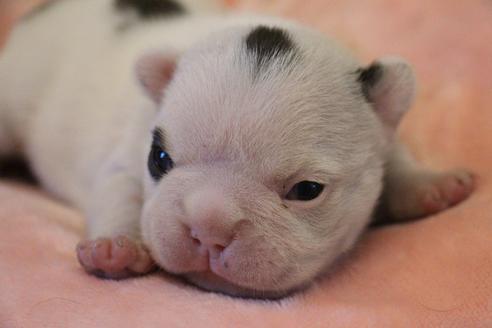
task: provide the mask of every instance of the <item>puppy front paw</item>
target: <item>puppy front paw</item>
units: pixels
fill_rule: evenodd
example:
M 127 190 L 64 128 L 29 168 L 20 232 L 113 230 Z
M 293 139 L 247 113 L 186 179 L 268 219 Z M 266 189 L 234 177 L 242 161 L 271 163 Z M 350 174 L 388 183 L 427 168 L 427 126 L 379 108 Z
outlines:
M 142 245 L 125 236 L 119 236 L 112 238 L 101 238 L 94 240 L 81 241 L 77 246 L 77 256 L 80 263 L 85 270 L 89 273 L 100 277 L 114 279 L 121 279 L 133 276 L 145 274 L 155 269 L 155 264 L 150 255 L 148 250 Z
M 472 175 L 468 172 L 464 170 L 457 170 L 437 175 L 428 181 L 420 190 L 421 196 L 420 201 L 423 215 L 434 214 L 457 204 L 467 198 L 472 192 L 474 188 L 474 180 Z
M 426 171 L 419 172 L 394 181 L 385 192 L 384 204 L 386 208 L 385 214 L 393 221 L 401 221 L 419 218 L 434 214 L 449 208 L 465 200 L 472 192 L 474 188 L 474 178 L 467 170 L 455 170 L 442 173 L 438 173 Z

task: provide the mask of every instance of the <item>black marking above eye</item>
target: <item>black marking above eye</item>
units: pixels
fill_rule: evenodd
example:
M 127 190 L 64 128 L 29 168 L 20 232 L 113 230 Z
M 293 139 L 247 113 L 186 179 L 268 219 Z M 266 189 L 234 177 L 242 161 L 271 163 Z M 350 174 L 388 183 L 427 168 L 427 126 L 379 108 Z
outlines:
M 254 58 L 257 72 L 259 71 L 267 66 L 276 59 L 287 58 L 286 63 L 288 63 L 295 57 L 296 53 L 294 44 L 287 32 L 285 30 L 275 27 L 259 26 L 249 33 L 246 39 L 246 48 L 249 54 Z
M 145 19 L 177 14 L 182 14 L 186 11 L 183 6 L 177 2 L 173 0 L 115 0 L 115 7 L 120 10 L 135 10 L 139 16 Z
M 169 154 L 165 150 L 163 144 L 163 135 L 162 131 L 158 128 L 153 131 L 153 141 L 150 152 L 148 158 L 148 166 L 149 172 L 153 179 L 158 181 L 174 167 L 174 163 L 172 159 Z
M 288 200 L 307 201 L 314 200 L 322 193 L 324 189 L 324 185 L 316 182 L 310 181 L 301 181 L 293 186 L 286 196 L 285 198 Z
M 152 133 L 153 139 L 152 141 L 154 145 L 155 144 L 163 146 L 164 142 L 164 134 L 162 129 L 160 128 L 155 128 Z

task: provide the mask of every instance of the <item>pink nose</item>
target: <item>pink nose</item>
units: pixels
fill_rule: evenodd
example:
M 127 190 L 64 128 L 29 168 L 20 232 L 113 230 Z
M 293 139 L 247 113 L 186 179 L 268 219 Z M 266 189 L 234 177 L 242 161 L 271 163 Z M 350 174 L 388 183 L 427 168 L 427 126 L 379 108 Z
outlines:
M 203 255 L 207 255 L 213 259 L 217 259 L 230 243 L 232 239 L 232 235 L 219 230 L 211 229 L 204 229 L 204 227 L 199 227 L 195 226 L 195 227 L 190 228 L 190 236 L 192 240 L 194 245 L 198 248 L 199 253 Z
M 203 256 L 208 256 L 212 259 L 217 259 L 232 241 L 234 236 L 235 227 L 237 219 L 232 214 L 231 206 L 232 202 L 225 196 L 223 192 L 214 188 L 202 188 L 188 195 L 184 201 L 184 206 L 186 214 L 182 221 L 189 229 L 189 237 L 199 254 Z

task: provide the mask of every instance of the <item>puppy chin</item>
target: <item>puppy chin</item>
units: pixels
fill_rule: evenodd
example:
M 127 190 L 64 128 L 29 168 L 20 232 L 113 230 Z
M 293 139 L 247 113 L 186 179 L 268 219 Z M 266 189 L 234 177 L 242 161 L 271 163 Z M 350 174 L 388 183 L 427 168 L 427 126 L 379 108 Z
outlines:
M 183 276 L 186 281 L 197 287 L 206 291 L 214 292 L 236 297 L 259 299 L 278 299 L 286 297 L 296 292 L 306 288 L 308 286 L 304 285 L 286 290 L 263 290 L 251 289 L 239 286 L 217 275 L 210 271 L 205 272 L 197 272 L 184 274 Z

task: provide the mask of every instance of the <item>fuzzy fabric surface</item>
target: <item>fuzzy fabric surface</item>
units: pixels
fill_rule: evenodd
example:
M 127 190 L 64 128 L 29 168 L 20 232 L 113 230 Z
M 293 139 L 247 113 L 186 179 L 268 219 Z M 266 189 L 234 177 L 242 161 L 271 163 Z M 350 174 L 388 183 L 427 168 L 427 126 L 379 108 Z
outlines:
M 353 0 L 244 0 L 237 3 L 237 7 L 291 17 L 344 41 L 367 62 L 383 54 L 399 54 L 414 64 L 420 85 L 417 101 L 401 127 L 400 136 L 422 162 L 437 169 L 467 167 L 477 175 L 477 190 L 468 200 L 456 207 L 424 220 L 374 229 L 366 233 L 349 258 L 329 277 L 323 278 L 307 291 L 279 301 L 260 301 L 237 299 L 198 290 L 162 273 L 123 281 L 102 280 L 85 274 L 77 263 L 74 247 L 83 234 L 83 219 L 81 215 L 35 188 L 0 180 L 0 328 L 77 327 L 447 327 L 492 327 L 492 131 L 492 42 L 492 1 L 437 0 L 433 1 Z M 18 9 L 16 4 L 29 2 L 0 0 L 0 28 L 6 30 Z

